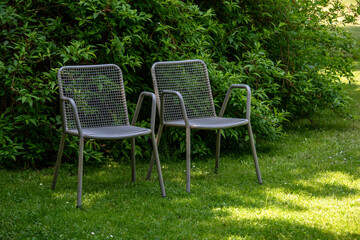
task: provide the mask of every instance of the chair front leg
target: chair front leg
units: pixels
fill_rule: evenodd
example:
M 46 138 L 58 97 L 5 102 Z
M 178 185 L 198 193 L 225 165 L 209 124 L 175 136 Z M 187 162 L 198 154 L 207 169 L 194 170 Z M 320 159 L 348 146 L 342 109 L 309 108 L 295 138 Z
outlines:
M 186 191 L 189 192 L 190 192 L 191 188 L 190 176 L 191 162 L 191 129 L 190 127 L 186 127 Z
M 162 197 L 166 197 L 165 188 L 164 186 L 162 174 L 160 162 L 158 152 L 158 150 L 154 133 L 152 131 L 151 135 L 152 139 L 153 153 L 155 160 L 158 174 L 160 187 L 161 191 L 161 193 Z
M 220 154 L 220 150 L 221 134 L 221 129 L 218 129 L 217 131 L 216 146 L 216 154 L 215 169 L 215 173 L 218 173 L 219 163 Z
M 148 171 L 147 175 L 146 180 L 150 180 L 152 172 L 152 170 L 155 158 L 155 152 L 153 149 L 152 157 L 150 162 Z M 159 127 L 156 139 L 156 143 L 158 147 L 159 146 L 160 140 L 162 134 L 163 128 L 164 127 L 163 124 L 160 124 Z
M 56 186 L 57 180 L 58 175 L 61 162 L 64 146 L 66 135 L 63 131 L 60 143 L 58 152 L 57 159 L 55 166 L 54 176 L 53 177 L 53 181 L 51 187 L 52 190 L 54 190 Z
M 254 140 L 251 126 L 250 121 L 247 126 L 248 126 L 249 139 L 250 141 L 251 147 L 254 163 L 257 176 L 258 182 L 260 184 L 262 184 L 262 180 L 260 171 L 258 162 L 256 150 Z
M 135 182 L 136 180 L 136 169 L 135 154 L 136 154 L 135 151 L 135 138 L 131 138 L 131 152 L 132 168 L 132 181 Z
M 77 206 L 78 208 L 81 207 L 81 203 L 82 187 L 83 169 L 83 155 L 84 143 L 84 139 L 85 138 L 81 137 L 79 139 L 79 153 L 78 170 L 78 180 L 77 197 Z

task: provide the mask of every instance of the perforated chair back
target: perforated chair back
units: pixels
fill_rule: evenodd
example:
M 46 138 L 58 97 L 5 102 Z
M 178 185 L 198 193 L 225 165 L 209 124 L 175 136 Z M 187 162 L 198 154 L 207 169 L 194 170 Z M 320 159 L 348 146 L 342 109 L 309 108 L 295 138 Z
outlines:
M 90 128 L 107 127 L 116 126 L 129 125 L 129 121 L 125 96 L 122 73 L 118 66 L 110 64 L 104 65 L 80 66 L 70 66 L 62 67 L 58 73 L 59 89 L 60 97 L 67 97 L 73 99 L 76 104 L 82 129 Z M 61 108 L 63 116 L 63 123 L 65 130 L 69 130 L 76 129 L 75 117 L 69 102 L 63 102 Z
M 211 89 L 210 83 L 206 66 L 204 62 L 200 60 L 187 60 L 185 61 L 178 61 L 158 62 L 153 65 L 152 70 L 152 75 L 155 92 L 158 97 L 157 102 L 159 109 L 163 90 L 174 90 L 180 92 L 184 100 L 186 110 L 189 119 L 212 117 L 216 116 Z M 164 101 L 164 112 L 163 114 L 165 122 L 183 119 L 181 108 L 178 98 L 175 96 L 167 95 Z
M 158 130 L 157 140 L 159 145 L 163 127 L 180 127 L 185 128 L 186 132 L 186 191 L 190 192 L 191 151 L 191 129 L 208 129 L 217 130 L 215 171 L 217 172 L 219 165 L 221 129 L 231 128 L 241 126 L 247 126 L 249 134 L 250 143 L 258 181 L 260 184 L 262 182 L 250 121 L 251 88 L 245 84 L 234 84 L 229 87 L 223 104 L 220 111 L 219 116 L 216 116 L 209 78 L 206 65 L 202 60 L 186 60 L 184 61 L 174 61 L 158 62 L 153 65 L 151 69 L 155 92 L 158 97 L 157 100 L 158 109 L 160 109 L 160 124 Z M 232 89 L 241 88 L 246 89 L 246 118 L 231 118 L 223 117 Z M 147 178 L 150 179 L 152 168 L 152 163 L 149 168 Z
M 131 138 L 132 178 L 134 183 L 136 178 L 135 163 L 135 137 L 150 135 L 153 148 L 153 154 L 158 172 L 161 195 L 166 196 L 162 175 L 160 163 L 154 131 L 156 115 L 156 97 L 154 93 L 144 91 L 140 94 L 131 124 L 130 126 L 125 95 L 122 72 L 118 66 L 113 64 L 99 65 L 65 66 L 59 69 L 57 78 L 58 77 L 62 123 L 62 135 L 59 147 L 51 189 L 55 189 L 67 134 L 79 137 L 78 183 L 77 192 L 77 207 L 81 207 L 83 170 L 84 142 L 85 139 L 100 139 L 107 140 L 124 139 Z M 150 97 L 152 100 L 151 106 L 150 129 L 136 126 L 136 122 L 139 114 L 144 97 Z M 155 162 L 153 159 L 151 165 Z

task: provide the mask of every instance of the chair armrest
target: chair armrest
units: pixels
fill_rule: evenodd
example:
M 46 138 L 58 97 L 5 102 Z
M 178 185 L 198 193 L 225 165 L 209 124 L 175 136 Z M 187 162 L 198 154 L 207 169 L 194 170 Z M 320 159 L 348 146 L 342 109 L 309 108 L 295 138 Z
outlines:
M 228 90 L 224 101 L 220 111 L 219 117 L 223 117 L 223 115 L 227 106 L 231 93 L 231 91 L 235 88 L 245 88 L 247 92 L 246 110 L 246 119 L 250 121 L 250 115 L 251 97 L 251 90 L 249 86 L 245 84 L 234 84 L 230 86 Z
M 167 95 L 173 95 L 177 96 L 180 102 L 181 107 L 183 116 L 185 123 L 186 127 L 190 126 L 189 125 L 189 122 L 185 106 L 183 98 L 180 92 L 171 90 L 165 90 L 162 92 L 161 99 L 161 103 L 160 116 L 162 124 L 164 124 L 164 115 L 163 117 L 164 109 L 164 96 Z
M 154 133 L 156 114 L 156 96 L 155 94 L 150 92 L 144 91 L 139 96 L 133 119 L 131 124 L 134 125 L 135 125 L 136 122 L 141 108 L 144 97 L 147 96 L 152 98 L 151 117 L 150 124 L 150 128 Z
M 60 97 L 61 105 L 62 105 L 62 102 L 69 102 L 69 103 L 72 108 L 72 109 L 75 119 L 76 126 L 78 131 L 79 137 L 81 137 L 83 136 L 83 132 L 82 130 L 80 121 L 77 108 L 75 101 L 71 98 L 66 97 L 62 96 L 64 97 Z M 61 111 L 65 111 L 64 106 L 61 107 L 64 109 Z M 64 113 L 62 113 L 63 117 L 65 116 Z M 65 119 L 62 120 L 65 121 Z M 64 130 L 65 132 L 65 129 Z

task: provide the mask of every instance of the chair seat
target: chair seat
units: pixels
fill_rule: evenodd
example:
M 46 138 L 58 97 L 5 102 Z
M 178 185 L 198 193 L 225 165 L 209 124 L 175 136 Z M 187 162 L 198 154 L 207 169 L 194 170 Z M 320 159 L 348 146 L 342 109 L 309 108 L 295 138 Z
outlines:
M 189 123 L 191 128 L 202 129 L 217 129 L 230 128 L 244 125 L 248 124 L 249 121 L 246 119 L 235 118 L 213 117 L 208 117 L 210 118 L 205 118 L 189 119 Z M 185 127 L 185 121 L 181 119 L 182 120 L 171 121 L 165 122 L 165 124 L 163 125 L 170 126 L 181 127 Z
M 147 135 L 151 133 L 151 130 L 146 128 L 138 127 L 130 125 L 126 125 L 122 126 L 103 127 L 95 128 L 88 128 L 82 129 L 85 138 L 100 139 L 118 139 L 129 138 L 138 136 Z M 78 132 L 77 129 L 66 130 L 67 133 L 78 136 Z

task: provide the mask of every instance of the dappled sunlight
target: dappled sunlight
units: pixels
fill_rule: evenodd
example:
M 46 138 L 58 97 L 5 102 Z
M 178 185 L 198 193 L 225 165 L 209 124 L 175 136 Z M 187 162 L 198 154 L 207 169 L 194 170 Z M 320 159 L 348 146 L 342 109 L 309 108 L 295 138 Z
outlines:
M 306 212 L 298 214 L 288 211 L 273 209 L 250 211 L 239 208 L 228 208 L 226 209 L 220 209 L 217 211 L 224 211 L 228 214 L 225 216 L 217 217 L 218 222 L 224 227 L 238 225 L 238 229 L 249 231 L 265 232 L 269 239 L 273 239 L 270 236 L 283 239 L 287 239 L 295 237 L 292 232 L 296 232 L 296 229 L 302 229 L 297 235 L 298 238 L 300 233 L 305 234 L 305 239 L 309 239 L 306 236 L 309 232 L 317 231 L 320 239 L 325 239 L 342 238 L 342 236 L 346 236 L 353 235 L 356 229 L 341 229 L 342 224 L 344 223 L 341 216 L 333 215 L 332 216 L 324 215 L 324 212 Z M 321 219 L 322 223 L 315 225 L 313 224 L 312 219 Z M 240 230 L 236 236 L 242 235 Z
M 317 192 L 321 192 L 325 195 L 327 194 L 334 197 L 345 197 L 351 194 L 356 194 L 360 192 L 360 179 L 355 180 L 350 174 L 342 172 L 334 172 L 328 171 L 326 172 L 322 172 L 317 174 L 312 178 L 308 180 L 302 180 L 297 182 L 297 184 L 303 187 L 308 189 L 312 189 L 311 193 L 312 192 L 316 193 Z
M 357 66 L 355 70 L 352 71 L 354 76 L 354 83 L 359 84 L 360 82 L 360 66 L 358 62 L 355 62 L 356 66 Z
M 353 61 L 353 69 L 352 74 L 353 72 L 355 81 L 357 81 L 358 84 L 360 81 L 359 75 L 360 67 L 360 61 L 355 59 Z M 359 27 L 359 33 L 360 31 L 360 25 Z
M 185 162 L 184 164 L 180 164 L 172 166 L 164 165 L 166 164 L 162 165 L 163 176 L 164 174 L 165 176 L 167 171 L 172 171 L 173 173 L 171 177 L 171 178 L 166 177 L 166 181 L 174 182 L 183 185 L 185 190 L 186 178 Z M 196 182 L 201 181 L 206 179 L 212 174 L 213 174 L 209 168 L 205 167 L 199 167 L 195 164 L 192 164 L 190 170 L 192 184 L 196 184 Z M 154 168 L 153 172 L 153 176 L 155 174 L 156 176 L 156 169 Z
M 255 210 L 242 207 L 228 207 L 224 208 L 217 208 L 212 211 L 217 212 L 217 219 L 219 220 L 234 221 L 238 221 L 246 219 L 249 220 L 257 220 L 272 219 L 278 221 L 280 220 L 292 222 L 293 221 L 300 222 L 304 223 L 306 216 L 305 218 L 304 212 L 298 214 L 289 210 L 279 209 L 275 208 L 261 209 Z
M 84 197 L 83 201 L 82 201 L 85 206 L 91 206 L 95 204 L 99 200 L 106 197 L 108 194 L 108 192 L 104 190 L 103 191 L 95 192 L 84 194 Z
M 288 226 L 289 228 L 293 228 L 297 226 L 302 226 L 303 229 L 307 228 L 311 229 L 314 228 L 314 221 L 318 221 L 316 226 L 320 232 L 328 234 L 344 234 L 346 235 L 351 234 L 357 231 L 356 227 L 351 228 L 344 230 L 341 225 L 357 220 L 357 214 L 354 212 L 348 212 L 348 209 L 344 206 L 338 206 L 328 201 L 319 206 L 315 203 L 313 204 L 310 199 L 309 209 L 305 211 L 297 212 L 290 209 L 281 209 L 274 206 L 261 209 L 249 209 L 245 207 L 228 207 L 214 208 L 213 211 L 217 221 L 223 223 L 224 226 L 234 223 L 245 223 L 255 228 L 260 231 L 263 231 L 271 227 Z
M 191 170 L 191 177 L 194 179 L 203 179 L 207 177 L 210 173 L 211 172 L 207 170 L 209 169 L 204 169 L 196 168 L 194 164 Z
M 264 216 L 267 216 L 269 212 L 275 213 L 275 211 L 273 210 L 256 210 L 250 209 L 243 207 L 222 207 L 220 208 L 215 208 L 214 207 L 213 212 L 217 214 L 216 219 L 221 220 L 233 220 L 252 219 L 250 220 L 264 218 Z M 274 217 L 276 217 L 276 214 L 274 214 Z
M 360 70 L 355 70 L 357 71 L 352 71 L 354 76 L 350 79 L 345 77 L 340 77 L 340 79 L 341 83 L 348 84 L 354 84 L 358 86 L 359 84 L 360 84 Z M 357 88 L 353 90 L 358 91 L 360 90 L 360 88 L 359 87 L 358 87 Z
M 52 191 L 51 194 L 51 198 L 55 199 L 62 200 L 67 203 L 76 199 L 76 191 L 71 192 L 67 191 Z
M 306 196 L 298 192 L 294 191 L 290 191 L 287 189 L 280 187 L 278 188 L 268 189 L 267 191 L 265 204 L 263 205 L 264 209 L 268 209 L 275 208 L 284 210 L 289 211 L 303 211 L 308 210 L 308 206 L 306 204 L 307 201 Z
M 353 63 L 354 68 L 352 72 L 353 74 L 353 76 L 351 80 L 347 78 L 343 77 L 340 78 L 340 81 L 345 84 L 354 84 L 358 86 L 360 83 L 360 63 L 358 61 L 354 61 L 354 65 Z M 358 91 L 360 90 L 360 87 L 357 87 L 357 88 L 353 90 Z
M 359 181 L 356 182 L 350 175 L 343 172 L 337 172 L 339 171 L 334 172 L 326 171 L 328 172 L 323 172 L 318 174 L 319 176 L 316 180 L 316 182 L 324 184 L 329 184 L 344 185 L 353 185 L 355 189 L 360 190 L 360 186 Z

